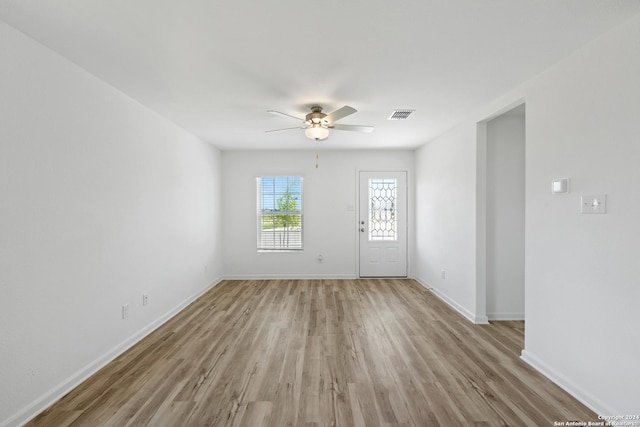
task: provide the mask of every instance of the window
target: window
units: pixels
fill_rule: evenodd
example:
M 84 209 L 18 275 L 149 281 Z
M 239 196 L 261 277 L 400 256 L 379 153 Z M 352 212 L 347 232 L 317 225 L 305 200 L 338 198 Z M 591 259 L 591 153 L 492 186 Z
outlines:
M 303 191 L 303 178 L 298 176 L 275 176 L 271 177 L 257 177 L 257 250 L 282 250 L 287 251 L 303 249 L 302 229 L 303 225 L 302 195 Z
M 397 179 L 369 179 L 369 241 L 397 241 Z

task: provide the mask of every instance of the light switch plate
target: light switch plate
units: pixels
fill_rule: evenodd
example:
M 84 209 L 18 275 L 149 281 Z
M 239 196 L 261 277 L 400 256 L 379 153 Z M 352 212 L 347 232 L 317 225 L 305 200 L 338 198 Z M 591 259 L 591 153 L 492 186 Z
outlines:
M 586 214 L 606 214 L 607 200 L 606 195 L 592 195 L 590 196 L 581 196 L 581 213 Z

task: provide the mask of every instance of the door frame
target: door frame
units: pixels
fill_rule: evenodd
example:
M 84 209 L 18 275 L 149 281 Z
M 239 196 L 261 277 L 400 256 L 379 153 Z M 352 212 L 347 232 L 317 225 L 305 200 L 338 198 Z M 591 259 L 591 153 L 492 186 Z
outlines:
M 411 278 L 411 263 L 410 261 L 412 252 L 410 250 L 413 238 L 410 234 L 413 216 L 410 207 L 414 205 L 410 190 L 411 189 L 410 182 L 411 174 L 409 169 L 390 169 L 369 168 L 365 169 L 356 169 L 355 178 L 356 193 L 354 227 L 355 232 L 356 278 L 370 278 L 367 276 L 361 276 L 360 271 L 360 226 L 359 222 L 362 214 L 360 199 L 361 195 L 360 186 L 360 179 L 361 173 L 405 173 L 405 185 L 406 199 L 405 210 L 406 215 L 405 228 L 406 237 L 405 241 L 406 249 L 406 278 Z
M 489 324 L 486 305 L 487 293 L 487 176 L 487 151 L 488 137 L 487 126 L 488 122 L 523 104 L 526 106 L 526 98 L 520 97 L 504 106 L 476 123 L 476 231 L 476 257 L 475 286 L 476 297 L 475 304 L 475 315 L 472 321 L 477 324 Z M 527 135 L 525 126 L 525 180 L 526 178 L 526 143 Z M 525 318 L 526 322 L 526 274 L 525 276 Z M 526 250 L 526 229 L 525 231 L 525 252 Z M 526 184 L 525 186 L 525 204 L 526 202 Z

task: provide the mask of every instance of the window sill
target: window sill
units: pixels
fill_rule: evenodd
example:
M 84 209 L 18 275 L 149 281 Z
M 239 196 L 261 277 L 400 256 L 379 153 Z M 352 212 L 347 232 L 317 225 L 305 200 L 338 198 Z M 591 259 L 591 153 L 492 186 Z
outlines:
M 298 253 L 303 252 L 303 249 L 258 249 L 257 252 L 260 253 Z

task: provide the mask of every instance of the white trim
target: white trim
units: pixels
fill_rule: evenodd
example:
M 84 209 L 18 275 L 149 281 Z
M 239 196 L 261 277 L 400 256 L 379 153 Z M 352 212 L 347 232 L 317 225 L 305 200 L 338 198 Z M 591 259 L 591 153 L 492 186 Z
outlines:
M 488 313 L 487 316 L 489 320 L 494 321 L 521 321 L 525 320 L 525 316 L 524 312 L 499 312 L 497 313 Z
M 485 325 L 489 324 L 489 320 L 487 316 L 474 316 L 473 320 L 472 320 L 474 324 L 480 324 Z
M 352 274 L 343 274 L 339 275 L 331 274 L 324 275 L 320 274 L 313 274 L 305 275 L 307 274 L 293 275 L 271 274 L 260 274 L 258 275 L 228 275 L 223 277 L 223 280 L 303 280 L 338 279 L 336 280 L 345 279 L 357 279 L 359 276 Z
M 18 412 L 0 423 L 0 427 L 11 427 L 24 425 L 98 371 L 172 318 L 194 301 L 221 282 L 221 277 L 195 293 L 155 320 L 113 348 L 105 354 L 84 367 L 28 405 L 24 407 Z
M 431 286 L 425 281 L 421 280 L 420 278 L 414 277 L 413 279 L 424 287 L 429 290 L 448 305 L 474 324 L 488 324 L 489 322 L 487 316 L 478 316 L 471 312 L 467 309 L 446 295 L 440 292 L 436 289 Z
M 487 289 L 487 184 L 487 122 L 476 122 L 476 163 L 475 190 L 476 194 L 475 207 L 476 211 L 475 218 L 476 231 L 475 236 L 475 296 L 474 309 L 476 313 L 480 313 L 483 317 L 487 317 L 486 309 Z
M 565 376 L 548 365 L 536 356 L 523 349 L 519 358 L 539 372 L 586 406 L 595 412 L 600 415 L 623 414 L 625 411 L 616 410 L 610 407 L 606 404 L 598 399 L 594 396 L 577 385 Z

